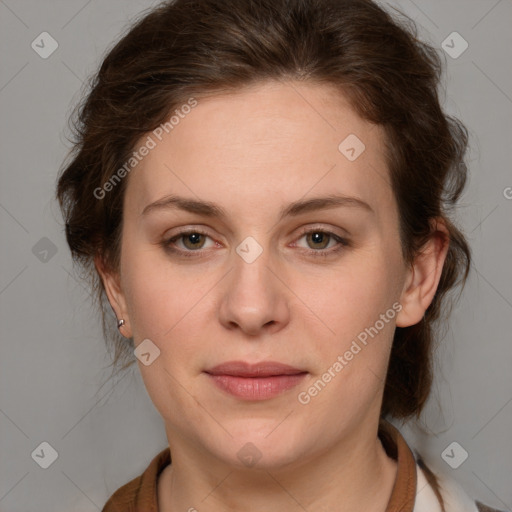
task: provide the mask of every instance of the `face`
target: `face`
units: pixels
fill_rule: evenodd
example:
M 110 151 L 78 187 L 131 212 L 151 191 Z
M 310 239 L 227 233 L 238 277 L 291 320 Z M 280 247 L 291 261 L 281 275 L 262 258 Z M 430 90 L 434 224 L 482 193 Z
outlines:
M 120 275 L 103 275 L 108 295 L 118 317 L 126 320 L 122 333 L 131 337 L 151 364 L 138 363 L 148 393 L 165 422 L 172 453 L 185 445 L 201 454 L 237 466 L 255 456 L 260 467 L 274 468 L 308 458 L 334 447 L 377 421 L 394 326 L 415 323 L 429 303 L 430 294 L 418 292 L 419 279 L 402 260 L 398 213 L 385 162 L 384 130 L 359 118 L 342 96 L 326 86 L 271 82 L 244 89 L 235 94 L 199 99 L 197 105 L 160 139 L 149 152 L 130 174 L 125 195 Z

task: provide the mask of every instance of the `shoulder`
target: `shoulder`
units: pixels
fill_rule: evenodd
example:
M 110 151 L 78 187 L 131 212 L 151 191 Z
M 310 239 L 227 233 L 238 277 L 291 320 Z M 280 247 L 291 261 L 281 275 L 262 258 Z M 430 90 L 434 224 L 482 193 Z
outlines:
M 101 512 L 131 512 L 135 510 L 134 507 L 135 500 L 138 492 L 141 487 L 142 479 L 142 475 L 135 478 L 124 485 L 115 491 L 105 504 Z
M 155 455 L 143 473 L 116 490 L 103 507 L 102 512 L 157 512 L 158 508 L 157 501 L 157 485 L 159 476 L 166 466 L 170 464 L 171 460 L 169 446 Z
M 437 505 L 434 509 L 431 508 L 434 502 L 439 503 L 438 496 L 440 495 L 442 499 L 445 512 L 505 512 L 500 510 L 492 508 L 474 499 L 450 476 L 442 471 L 438 468 L 434 468 L 431 464 L 427 465 L 420 457 L 417 457 L 417 487 L 418 491 L 416 505 L 413 512 L 421 512 L 429 510 L 437 510 L 442 511 L 441 507 Z
M 475 501 L 476 505 L 479 512 L 505 512 L 503 511 L 489 507 L 485 505 L 478 501 Z

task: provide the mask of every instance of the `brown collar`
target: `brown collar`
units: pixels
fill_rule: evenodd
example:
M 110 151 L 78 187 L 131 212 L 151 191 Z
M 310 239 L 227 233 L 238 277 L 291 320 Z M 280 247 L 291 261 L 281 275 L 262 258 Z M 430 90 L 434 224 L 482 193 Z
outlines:
M 397 461 L 397 472 L 395 482 L 390 499 L 385 512 L 413 512 L 416 494 L 417 482 L 417 474 L 416 461 L 413 454 L 402 435 L 392 424 L 385 420 L 380 421 L 378 435 L 388 456 Z

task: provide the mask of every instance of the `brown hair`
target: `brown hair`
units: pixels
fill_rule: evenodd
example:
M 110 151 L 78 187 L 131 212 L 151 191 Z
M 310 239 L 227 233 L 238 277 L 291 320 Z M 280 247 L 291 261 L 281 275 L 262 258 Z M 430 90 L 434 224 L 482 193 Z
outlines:
M 446 306 L 447 294 L 455 285 L 466 280 L 470 266 L 470 250 L 464 237 L 449 219 L 449 214 L 465 187 L 467 170 L 463 160 L 467 144 L 467 130 L 458 120 L 442 113 L 438 94 L 442 65 L 436 49 L 418 40 L 414 22 L 399 13 L 394 17 L 370 0 L 179 0 L 160 4 L 142 16 L 106 55 L 97 74 L 91 78 L 90 90 L 75 111 L 74 146 L 58 180 L 57 196 L 66 222 L 66 237 L 74 259 L 86 273 L 101 307 L 105 337 L 115 350 L 113 366 L 123 362 L 122 370 L 134 362 L 132 341 L 121 338 L 116 329 L 114 319 L 106 316 L 108 308 L 103 287 L 92 260 L 99 253 L 109 269 L 118 270 L 124 194 L 127 179 L 121 180 L 100 200 L 94 191 L 110 180 L 131 155 L 138 140 L 167 120 L 172 111 L 192 98 L 232 91 L 267 80 L 297 80 L 333 86 L 346 96 L 359 116 L 384 128 L 388 143 L 387 162 L 400 216 L 400 233 L 404 259 L 409 265 L 432 234 L 431 219 L 443 218 L 449 230 L 450 246 L 437 292 L 422 321 L 412 327 L 396 328 L 385 387 L 381 414 L 402 418 L 420 414 L 431 389 L 434 327 Z

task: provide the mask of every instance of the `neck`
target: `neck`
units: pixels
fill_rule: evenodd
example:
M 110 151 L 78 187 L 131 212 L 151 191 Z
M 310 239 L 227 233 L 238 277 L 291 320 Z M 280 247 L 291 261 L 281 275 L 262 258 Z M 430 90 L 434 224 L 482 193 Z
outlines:
M 242 510 L 249 512 L 283 509 L 292 512 L 335 510 L 339 512 L 362 510 L 369 512 L 385 512 L 396 477 L 396 462 L 388 457 L 377 435 L 377 427 L 364 429 L 358 428 L 325 453 L 317 453 L 314 457 L 276 469 L 237 469 L 215 458 L 206 458 L 182 439 L 174 449 L 171 444 L 172 464 L 162 472 L 158 485 L 159 510 L 163 512 L 190 511 L 207 509 L 211 512 L 220 512 Z

